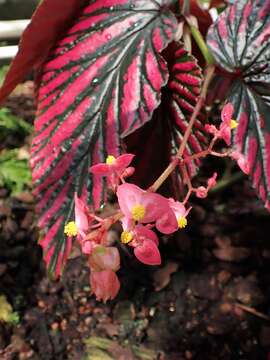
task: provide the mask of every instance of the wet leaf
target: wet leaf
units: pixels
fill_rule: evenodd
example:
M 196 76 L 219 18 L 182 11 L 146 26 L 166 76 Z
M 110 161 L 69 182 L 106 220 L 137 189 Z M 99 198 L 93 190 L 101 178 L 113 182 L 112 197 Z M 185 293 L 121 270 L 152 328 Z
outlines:
M 270 73 L 269 69 L 270 57 L 270 1 L 259 0 L 253 1 L 239 0 L 225 10 L 211 28 L 208 34 L 208 45 L 212 51 L 218 65 L 234 79 L 230 86 L 226 100 L 234 105 L 234 117 L 239 123 L 233 141 L 235 148 L 244 154 L 245 158 L 249 165 L 252 184 L 268 209 L 270 197 L 270 123 L 269 119 L 270 103 Z

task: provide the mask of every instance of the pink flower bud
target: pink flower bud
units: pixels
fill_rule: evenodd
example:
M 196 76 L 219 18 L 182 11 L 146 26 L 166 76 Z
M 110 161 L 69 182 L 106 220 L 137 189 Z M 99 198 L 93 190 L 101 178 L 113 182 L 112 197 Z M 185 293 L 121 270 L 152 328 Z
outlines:
M 121 176 L 124 178 L 129 177 L 133 175 L 135 171 L 135 168 L 133 167 L 130 167 L 126 168 L 123 172 Z
M 120 288 L 120 283 L 117 276 L 114 271 L 110 270 L 96 271 L 91 270 L 90 277 L 90 284 L 92 293 L 96 296 L 97 300 L 103 300 L 104 304 L 107 300 L 111 299 L 114 299 L 118 293 Z
M 208 124 L 205 125 L 205 130 L 209 133 L 213 135 L 216 135 L 218 132 L 218 128 L 217 130 L 216 126 Z
M 206 189 L 204 186 L 201 186 L 197 188 L 195 192 L 196 196 L 199 198 L 206 198 L 208 193 L 207 187 Z
M 217 173 L 216 172 L 211 176 L 213 177 L 209 178 L 207 184 L 208 182 L 208 190 L 215 186 L 216 184 Z

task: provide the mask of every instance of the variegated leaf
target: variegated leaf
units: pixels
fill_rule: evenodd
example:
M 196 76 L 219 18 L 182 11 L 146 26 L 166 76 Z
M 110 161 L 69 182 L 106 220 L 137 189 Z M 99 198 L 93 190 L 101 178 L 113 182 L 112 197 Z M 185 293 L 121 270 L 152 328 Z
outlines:
M 234 78 L 226 101 L 233 103 L 235 109 L 234 118 L 240 122 L 234 136 L 234 146 L 243 153 L 249 164 L 252 183 L 261 198 L 269 209 L 270 191 L 270 121 L 269 117 L 270 107 L 270 0 L 239 0 L 222 13 L 215 24 L 210 29 L 208 36 L 208 44 L 213 53 L 217 63 L 222 69 L 230 73 Z

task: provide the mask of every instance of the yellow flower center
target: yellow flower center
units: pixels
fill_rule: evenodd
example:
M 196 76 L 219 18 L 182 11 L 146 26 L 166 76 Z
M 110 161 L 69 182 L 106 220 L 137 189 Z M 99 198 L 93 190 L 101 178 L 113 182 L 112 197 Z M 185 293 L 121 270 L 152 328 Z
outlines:
M 187 221 L 185 217 L 179 217 L 177 221 L 178 221 L 178 227 L 181 229 L 186 227 L 187 223 Z
M 235 120 L 231 119 L 230 126 L 231 129 L 235 129 L 238 125 L 238 122 Z
M 145 214 L 145 207 L 143 205 L 137 204 L 133 206 L 131 210 L 131 213 L 133 220 L 137 221 L 141 221 L 144 218 Z
M 133 237 L 132 233 L 127 231 L 123 231 L 121 235 L 121 242 L 125 244 L 127 244 L 131 241 Z
M 109 155 L 106 159 L 106 163 L 107 165 L 111 165 L 114 164 L 114 163 L 116 159 L 113 155 Z
M 65 225 L 64 232 L 66 235 L 70 237 L 71 236 L 76 236 L 78 234 L 78 230 L 76 225 L 74 221 L 72 221 L 70 222 Z

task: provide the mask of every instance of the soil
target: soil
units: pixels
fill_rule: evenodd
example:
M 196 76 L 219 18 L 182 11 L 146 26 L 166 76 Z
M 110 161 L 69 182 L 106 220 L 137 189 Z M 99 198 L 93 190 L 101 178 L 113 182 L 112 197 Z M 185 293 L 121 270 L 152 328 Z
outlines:
M 70 260 L 61 281 L 55 282 L 47 277 L 42 260 L 41 248 L 37 244 L 38 232 L 35 226 L 34 201 L 29 190 L 16 197 L 10 197 L 7 189 L 0 187 L 0 294 L 5 296 L 19 316 L 18 324 L 0 323 L 0 359 L 71 360 L 83 359 L 98 360 L 116 359 L 129 360 L 137 359 L 148 360 L 180 360 L 185 359 L 214 360 L 261 360 L 270 358 L 270 274 L 269 270 L 270 252 L 270 225 L 269 216 L 257 199 L 246 178 L 236 176 L 236 180 L 220 188 L 204 201 L 193 200 L 193 211 L 187 228 L 172 238 L 163 238 L 161 248 L 163 260 L 162 266 L 149 268 L 140 264 L 122 249 L 122 267 L 119 274 L 122 286 L 120 294 L 114 301 L 103 304 L 95 301 L 90 292 L 86 258 L 78 257 Z M 29 93 L 9 98 L 8 105 L 13 111 L 31 122 L 33 118 L 33 102 Z M 204 179 L 203 173 L 211 174 L 215 164 L 207 162 L 199 181 Z

